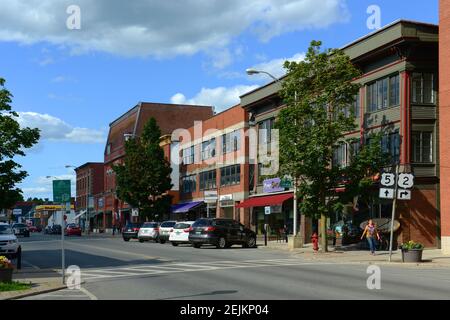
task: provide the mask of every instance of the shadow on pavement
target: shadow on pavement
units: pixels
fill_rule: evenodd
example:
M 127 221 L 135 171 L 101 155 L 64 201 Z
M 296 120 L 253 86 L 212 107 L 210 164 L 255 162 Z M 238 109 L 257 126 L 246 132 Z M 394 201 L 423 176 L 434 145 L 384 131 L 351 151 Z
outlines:
M 220 291 L 215 291 L 204 293 L 203 293 L 192 295 L 179 296 L 171 297 L 160 299 L 157 300 L 181 299 L 184 298 L 190 298 L 204 296 L 220 295 L 225 294 L 234 294 L 238 292 L 238 290 L 218 290 Z

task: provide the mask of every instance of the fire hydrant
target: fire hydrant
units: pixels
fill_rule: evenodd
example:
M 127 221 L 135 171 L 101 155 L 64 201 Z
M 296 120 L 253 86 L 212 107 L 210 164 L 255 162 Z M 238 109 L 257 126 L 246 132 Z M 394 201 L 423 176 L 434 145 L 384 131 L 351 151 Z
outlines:
M 311 237 L 314 252 L 317 253 L 319 249 L 319 244 L 318 246 L 319 238 L 316 232 L 314 232 Z

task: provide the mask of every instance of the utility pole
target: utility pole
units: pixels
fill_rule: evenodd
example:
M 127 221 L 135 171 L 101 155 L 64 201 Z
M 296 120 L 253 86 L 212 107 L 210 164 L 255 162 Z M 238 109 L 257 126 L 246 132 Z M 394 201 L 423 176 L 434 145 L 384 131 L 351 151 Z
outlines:
M 392 213 L 390 225 L 390 232 L 389 251 L 389 262 L 391 262 L 392 254 L 393 234 L 394 223 L 396 208 L 397 199 L 398 185 L 398 184 L 399 164 L 396 164 L 395 177 L 394 193 L 394 197 L 392 207 Z

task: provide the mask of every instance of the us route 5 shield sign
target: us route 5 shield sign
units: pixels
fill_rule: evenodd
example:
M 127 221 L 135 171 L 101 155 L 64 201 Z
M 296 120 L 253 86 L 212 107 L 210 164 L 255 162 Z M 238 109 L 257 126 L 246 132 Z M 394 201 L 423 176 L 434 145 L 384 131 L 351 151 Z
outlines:
M 384 188 L 380 188 L 379 193 L 379 197 L 383 199 L 394 199 L 394 189 Z
M 387 187 L 393 186 L 395 183 L 395 174 L 391 173 L 382 173 L 381 179 L 380 184 Z

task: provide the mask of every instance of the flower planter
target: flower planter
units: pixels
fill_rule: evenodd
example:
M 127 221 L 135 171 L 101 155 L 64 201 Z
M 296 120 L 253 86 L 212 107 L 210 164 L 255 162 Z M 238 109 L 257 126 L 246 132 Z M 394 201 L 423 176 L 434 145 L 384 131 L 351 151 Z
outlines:
M 1 269 L 0 270 L 0 282 L 10 282 L 12 281 L 13 269 L 11 268 L 3 268 Z
M 402 262 L 421 262 L 422 260 L 422 255 L 423 249 L 402 249 Z

